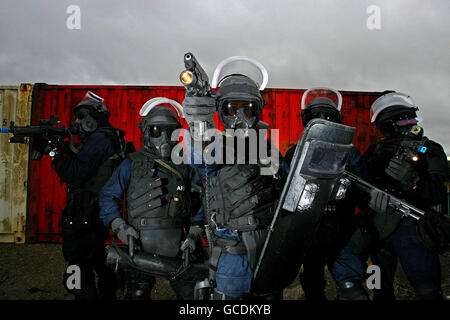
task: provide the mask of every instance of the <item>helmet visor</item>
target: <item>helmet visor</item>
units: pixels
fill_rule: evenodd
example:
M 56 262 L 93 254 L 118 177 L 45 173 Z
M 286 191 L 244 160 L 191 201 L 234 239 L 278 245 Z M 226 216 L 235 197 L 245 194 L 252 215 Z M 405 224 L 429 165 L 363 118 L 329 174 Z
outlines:
M 389 93 L 379 97 L 372 105 L 370 109 L 370 115 L 371 123 L 375 123 L 383 111 L 387 111 L 388 108 L 393 110 L 397 109 L 401 110 L 407 108 L 417 110 L 414 100 L 409 96 L 405 94 L 398 92 L 392 92 L 394 93 Z
M 173 132 L 177 129 L 179 128 L 179 126 L 172 124 L 163 125 L 159 124 L 161 125 L 149 125 L 148 128 L 149 132 L 149 136 L 153 138 L 157 138 L 161 136 L 163 132 L 166 132 L 167 137 L 171 137 Z
M 314 99 L 320 97 L 327 98 L 333 101 L 336 105 L 337 110 L 339 111 L 341 110 L 342 102 L 342 98 L 341 94 L 337 91 L 333 89 L 324 87 L 316 87 L 318 88 L 313 88 L 309 89 L 303 94 L 302 98 L 302 102 L 301 107 L 303 111 L 309 103 Z
M 262 64 L 255 60 L 246 57 L 238 56 L 233 56 L 222 61 L 215 69 L 211 86 L 214 88 L 218 87 L 222 81 L 227 77 L 233 75 L 243 75 L 251 79 L 256 83 L 260 90 L 264 90 L 264 89 L 267 84 L 268 80 L 268 75 L 267 71 Z

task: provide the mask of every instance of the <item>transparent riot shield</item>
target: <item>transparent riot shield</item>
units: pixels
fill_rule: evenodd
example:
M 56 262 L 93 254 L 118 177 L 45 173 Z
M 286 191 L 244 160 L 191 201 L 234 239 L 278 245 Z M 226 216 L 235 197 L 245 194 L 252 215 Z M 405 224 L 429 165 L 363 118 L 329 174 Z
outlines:
M 252 291 L 256 294 L 268 294 L 285 289 L 295 278 L 303 262 L 303 258 L 310 244 L 319 220 L 323 213 L 330 198 L 335 196 L 339 179 L 344 172 L 345 167 L 352 145 L 351 143 L 355 132 L 355 128 L 320 119 L 314 119 L 309 122 L 297 144 L 290 170 L 279 201 L 255 270 Z

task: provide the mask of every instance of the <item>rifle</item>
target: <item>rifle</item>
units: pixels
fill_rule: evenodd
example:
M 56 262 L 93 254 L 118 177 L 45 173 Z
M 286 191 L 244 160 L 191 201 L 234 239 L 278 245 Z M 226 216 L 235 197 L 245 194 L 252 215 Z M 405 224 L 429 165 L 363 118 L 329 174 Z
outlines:
M 381 190 L 367 182 L 355 175 L 347 171 L 343 174 L 343 178 L 350 180 L 351 184 L 359 190 L 365 193 L 369 194 L 373 190 L 383 193 L 389 197 L 388 207 L 389 207 L 396 213 L 401 215 L 405 217 L 409 216 L 417 220 L 421 219 L 424 216 L 425 212 L 395 197 L 388 193 Z
M 190 95 L 199 97 L 208 96 L 213 97 L 215 92 L 211 90 L 208 76 L 195 57 L 191 52 L 184 54 L 184 64 L 186 69 L 180 74 L 180 80 L 183 84 L 186 90 L 186 96 Z M 189 119 L 190 115 L 186 112 L 185 117 L 187 121 L 192 123 L 194 140 L 210 140 L 210 137 L 204 137 L 209 127 L 214 127 L 215 123 L 211 123 L 208 127 L 208 121 L 197 121 Z M 214 229 L 211 223 L 210 205 L 206 199 L 205 218 L 207 222 L 205 225 L 205 231 L 211 253 L 212 251 L 214 233 L 213 232 Z M 206 173 L 205 178 L 205 184 L 204 188 L 207 200 L 208 198 L 208 167 L 205 163 L 205 169 Z M 187 254 L 185 261 L 188 261 L 188 256 Z M 185 268 L 189 263 L 185 262 Z
M 56 147 L 62 145 L 64 137 L 68 137 L 72 135 L 69 129 L 61 125 L 59 117 L 56 115 L 49 118 L 51 119 L 41 119 L 38 126 L 15 126 L 14 121 L 10 121 L 10 128 L 1 128 L 1 133 L 12 133 L 13 136 L 9 139 L 9 143 L 14 143 L 29 144 L 29 138 L 36 138 L 40 136 L 47 140 L 50 143 L 44 148 L 43 152 L 36 150 L 32 157 L 32 160 L 40 160 L 44 153 L 48 153 L 52 157 L 56 155 L 55 151 Z

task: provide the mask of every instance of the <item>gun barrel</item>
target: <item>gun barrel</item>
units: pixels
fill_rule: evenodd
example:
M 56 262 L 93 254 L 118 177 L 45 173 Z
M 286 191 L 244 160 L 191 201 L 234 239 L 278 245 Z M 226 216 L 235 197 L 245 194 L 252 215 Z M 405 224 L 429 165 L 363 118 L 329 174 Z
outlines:
M 426 213 L 424 211 L 417 208 L 383 191 L 367 182 L 355 175 L 346 171 L 344 174 L 346 178 L 350 179 L 350 181 L 354 183 L 356 187 L 363 191 L 368 193 L 372 190 L 377 190 L 385 193 L 390 196 L 390 203 L 400 212 L 404 215 L 409 216 L 417 220 Z
M 19 126 L 12 128 L 12 129 L 8 131 L 14 134 L 14 135 L 27 136 L 39 135 L 42 134 L 47 133 L 51 135 L 60 135 L 67 136 L 69 135 L 69 131 L 67 128 L 63 127 L 55 127 L 50 125 L 50 126 Z
M 192 53 L 189 52 L 184 55 L 185 72 L 184 70 L 180 75 L 180 80 L 183 84 L 189 93 L 198 96 L 203 96 L 207 94 L 210 90 L 209 79 L 206 73 L 201 66 Z

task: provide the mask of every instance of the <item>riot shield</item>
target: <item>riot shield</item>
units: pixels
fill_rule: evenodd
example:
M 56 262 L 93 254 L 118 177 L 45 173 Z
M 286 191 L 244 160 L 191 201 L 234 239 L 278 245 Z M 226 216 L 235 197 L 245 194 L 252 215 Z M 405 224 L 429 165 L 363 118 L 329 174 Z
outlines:
M 269 294 L 284 289 L 295 279 L 303 262 L 303 258 L 312 240 L 313 235 L 320 219 L 330 198 L 335 197 L 352 145 L 351 143 L 355 132 L 355 128 L 321 119 L 314 119 L 309 122 L 297 144 L 290 170 L 274 214 L 265 243 L 261 252 L 255 271 L 252 291 L 258 295 Z

